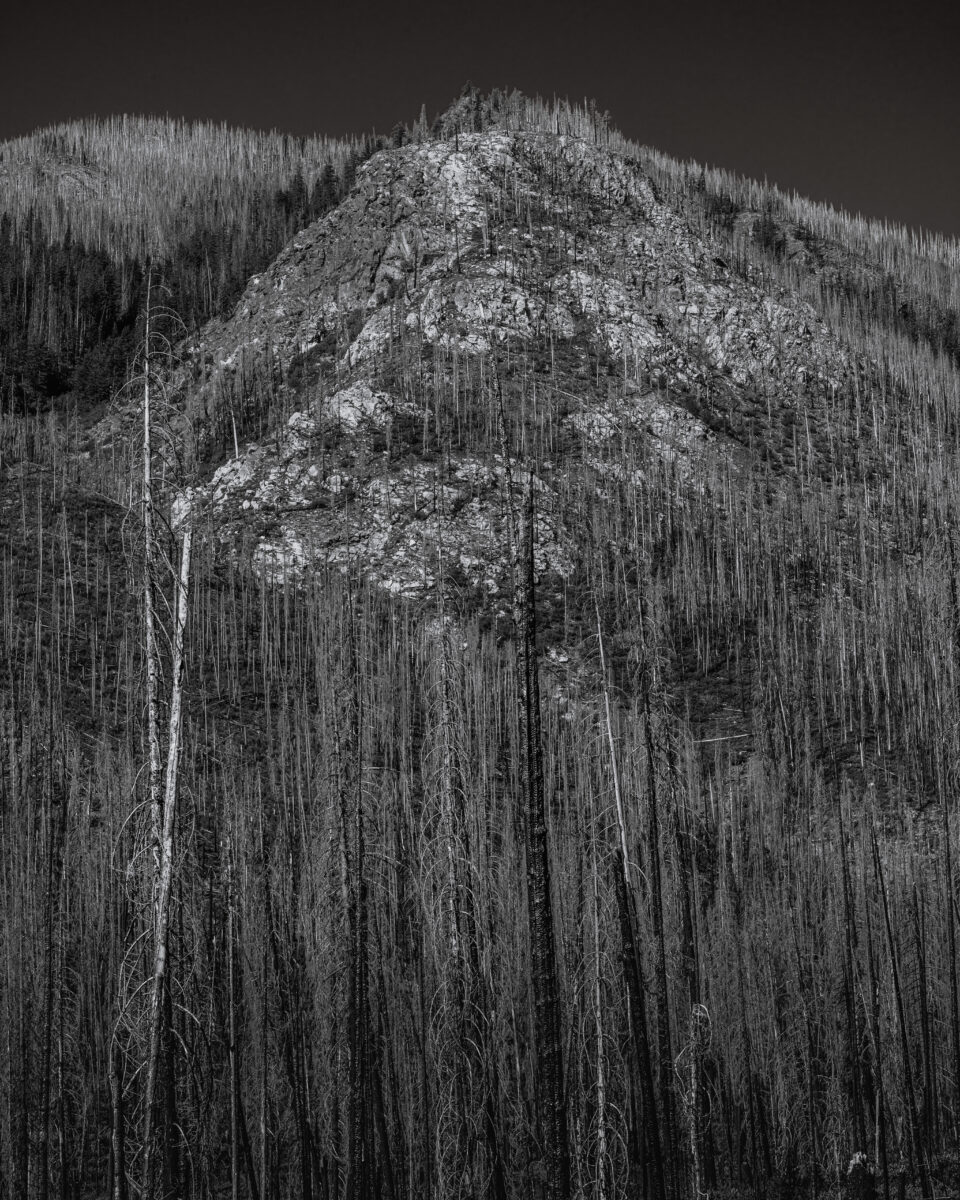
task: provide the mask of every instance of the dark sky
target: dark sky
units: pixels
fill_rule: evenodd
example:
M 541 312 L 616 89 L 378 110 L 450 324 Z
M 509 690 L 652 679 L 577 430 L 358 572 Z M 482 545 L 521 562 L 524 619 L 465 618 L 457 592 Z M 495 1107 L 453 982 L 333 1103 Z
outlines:
M 484 0 L 469 5 L 423 0 L 343 0 L 339 3 L 244 0 L 214 5 L 208 0 L 92 0 L 82 5 L 58 0 L 5 0 L 0 25 L 0 139 L 76 116 L 130 112 L 167 114 L 303 133 L 387 132 L 399 120 L 413 120 L 424 102 L 432 118 L 466 83 L 596 100 L 625 134 L 673 155 L 729 168 L 865 214 L 959 236 L 960 226 L 960 20 L 954 5 L 914 2 L 885 11 L 879 0 L 792 0 L 616 2 Z

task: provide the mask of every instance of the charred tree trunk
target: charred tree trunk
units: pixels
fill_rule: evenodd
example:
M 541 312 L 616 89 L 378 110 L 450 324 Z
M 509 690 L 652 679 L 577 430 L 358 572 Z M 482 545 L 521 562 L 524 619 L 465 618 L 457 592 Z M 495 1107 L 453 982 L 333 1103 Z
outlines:
M 626 982 L 630 1027 L 637 1059 L 646 1161 L 654 1200 L 665 1200 L 667 1188 L 660 1120 L 649 1035 L 644 975 L 641 954 L 641 942 L 635 904 L 635 895 L 629 876 L 629 858 L 625 816 L 606 680 L 606 663 L 599 611 L 597 615 L 598 639 L 605 684 L 604 693 L 606 727 L 616 808 L 618 835 L 615 851 L 616 867 L 616 890 Z
M 127 1200 L 128 1196 L 126 1154 L 126 1124 L 124 1102 L 124 1079 L 123 1062 L 125 1055 L 119 1043 L 119 1032 L 110 1045 L 109 1069 L 112 1116 L 110 1167 L 111 1177 L 109 1191 L 110 1200 Z
M 340 830 L 344 897 L 347 909 L 348 967 L 347 1023 L 349 1054 L 347 1112 L 346 1200 L 364 1200 L 375 1193 L 376 1175 L 374 1160 L 375 1116 L 371 1093 L 371 1069 L 372 1039 L 369 1008 L 369 909 L 363 793 L 363 701 L 356 640 L 354 601 L 351 593 L 348 603 L 347 660 L 348 685 L 354 692 L 349 698 L 349 718 L 346 732 L 335 719 L 335 740 L 339 771 Z
M 872 838 L 873 860 L 875 876 L 879 891 L 893 976 L 895 1002 L 900 1035 L 907 1105 L 913 1146 L 920 1178 L 921 1192 L 925 1200 L 932 1200 L 933 1193 L 928 1167 L 927 1155 L 922 1136 L 905 1015 L 899 961 L 894 940 L 885 880 L 880 857 L 878 841 L 874 829 Z
M 954 1102 L 954 1137 L 960 1137 L 960 982 L 958 978 L 954 872 L 951 821 L 951 805 L 960 785 L 960 765 L 955 758 L 943 772 L 943 793 L 941 797 L 944 856 L 944 867 L 946 878 L 946 907 L 948 931 L 948 949 L 950 964 L 950 1007 L 955 1085 Z M 955 647 L 960 633 L 960 572 L 955 536 L 952 530 L 948 535 L 949 539 L 951 568 L 950 574 L 951 584 L 950 593 Z

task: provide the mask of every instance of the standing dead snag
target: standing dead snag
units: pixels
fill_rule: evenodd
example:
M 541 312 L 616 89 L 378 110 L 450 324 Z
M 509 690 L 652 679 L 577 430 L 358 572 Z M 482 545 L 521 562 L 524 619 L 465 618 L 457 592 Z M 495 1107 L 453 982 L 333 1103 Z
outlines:
M 953 858 L 951 824 L 951 806 L 958 792 L 958 772 L 960 768 L 956 762 L 944 765 L 941 787 L 942 841 L 944 848 L 945 898 L 944 908 L 947 916 L 950 990 L 950 1006 L 954 1075 L 960 1088 L 960 983 L 957 962 L 956 897 Z M 960 566 L 957 549 L 956 518 L 947 534 L 950 559 L 950 612 L 954 635 L 953 647 L 960 645 Z M 955 1138 L 960 1132 L 960 1116 L 955 1105 L 954 1124 Z M 941 739 L 941 747 L 945 746 L 945 739 Z M 943 785 L 949 779 L 949 787 Z
M 533 989 L 535 1012 L 536 1053 L 543 1113 L 542 1122 L 546 1200 L 561 1200 L 571 1194 L 571 1171 L 566 1100 L 563 1069 L 561 1013 L 547 833 L 538 664 L 536 651 L 534 490 L 532 477 L 528 484 L 525 543 L 522 563 L 515 575 L 514 596 L 514 620 L 520 643 L 519 684 L 523 777 L 524 832 Z
M 547 1200 L 564 1200 L 571 1195 L 572 1176 L 563 1068 L 561 1006 L 551 891 L 549 847 L 547 834 L 539 678 L 536 644 L 535 513 L 533 473 L 528 476 L 525 537 L 522 546 L 514 509 L 514 482 L 507 440 L 503 389 L 494 363 L 498 431 L 507 488 L 506 512 L 513 592 L 514 635 L 518 643 L 518 705 L 521 734 L 523 833 L 526 870 L 532 985 L 535 1012 L 534 1053 L 542 1108 L 541 1135 L 543 1143 L 544 1194 Z
M 919 1111 L 916 1100 L 911 1053 L 908 1037 L 900 966 L 893 931 L 887 890 L 875 827 L 871 832 L 874 874 L 880 897 L 891 967 L 896 1013 L 901 1042 L 908 1122 L 920 1180 L 921 1194 L 925 1200 L 931 1200 L 933 1195 L 926 1149 L 922 1136 Z
M 490 1036 L 494 1007 L 484 969 L 484 931 L 472 868 L 474 850 L 467 810 L 468 792 L 464 721 L 464 665 L 455 634 L 457 620 L 447 611 L 445 566 L 442 543 L 438 552 L 438 614 L 424 643 L 427 683 L 434 708 L 433 735 L 426 744 L 424 760 L 436 785 L 438 937 L 435 948 L 436 970 L 442 994 L 434 1019 L 438 1092 L 437 1170 L 440 1194 L 462 1192 L 474 1178 L 488 1178 L 490 1200 L 506 1200 L 507 1189 L 496 1086 L 492 1076 L 493 1049 Z
M 648 1027 L 645 981 L 641 953 L 641 937 L 635 903 L 635 892 L 630 880 L 626 822 L 611 716 L 606 662 L 599 609 L 597 609 L 597 630 L 604 684 L 605 722 L 615 799 L 618 836 L 615 851 L 617 905 L 620 923 L 630 1026 L 637 1056 L 645 1125 L 645 1136 L 653 1195 L 658 1200 L 665 1200 L 667 1190 L 661 1129 Z
M 152 321 L 152 275 L 148 263 L 144 345 L 143 397 L 142 411 L 143 441 L 142 515 L 144 544 L 144 585 L 143 608 L 147 693 L 147 728 L 149 764 L 148 784 L 155 870 L 158 878 L 160 870 L 160 848 L 162 817 L 162 756 L 159 727 L 158 706 L 159 656 L 157 642 L 157 614 L 154 576 L 157 562 L 157 554 L 154 521 L 154 500 L 152 474 L 153 440 L 152 436 L 151 351 Z
M 172 1058 L 172 1010 L 169 979 L 169 934 L 179 792 L 179 764 L 183 715 L 184 649 L 191 567 L 192 523 L 189 514 L 181 537 L 179 568 L 173 581 L 173 627 L 169 634 L 172 653 L 165 765 L 163 761 L 159 723 L 159 684 L 162 674 L 158 633 L 157 570 L 164 557 L 158 545 L 154 521 L 151 361 L 152 346 L 151 277 L 148 270 L 146 323 L 144 347 L 143 446 L 144 615 L 149 763 L 149 793 L 154 868 L 153 891 L 153 960 L 147 1036 L 147 1057 L 145 1068 L 142 1185 L 142 1200 L 152 1200 L 155 1186 L 159 1092 L 163 1092 L 165 1116 L 161 1132 L 165 1163 L 173 1162 L 169 1141 L 174 1135 L 174 1110 Z
M 184 532 L 176 597 L 173 655 L 173 674 L 159 854 L 159 868 L 155 904 L 153 985 L 150 1008 L 150 1024 L 145 1099 L 143 1198 L 152 1198 L 155 1161 L 153 1150 L 153 1120 L 162 1046 L 170 1040 L 168 1028 L 170 1007 L 168 1000 L 168 943 L 170 900 L 173 883 L 176 823 L 178 800 L 178 773 L 181 731 L 184 665 L 184 642 L 190 574 L 192 527 L 188 524 Z
M 692 1008 L 687 1041 L 678 1057 L 676 1064 L 687 1131 L 692 1191 L 696 1200 L 708 1197 L 709 1193 L 705 1186 L 702 1149 L 703 1139 L 701 1089 L 700 1080 L 703 1060 L 709 1048 L 711 1036 L 710 1011 L 701 1003 L 697 1003 Z

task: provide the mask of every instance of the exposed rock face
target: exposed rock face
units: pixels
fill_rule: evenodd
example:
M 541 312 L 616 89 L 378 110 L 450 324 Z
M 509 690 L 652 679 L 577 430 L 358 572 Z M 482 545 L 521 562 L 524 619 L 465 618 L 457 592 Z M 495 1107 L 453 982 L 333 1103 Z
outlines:
M 506 479 L 522 482 L 520 425 L 535 423 L 564 454 L 536 454 L 542 568 L 560 577 L 577 562 L 577 535 L 557 498 L 577 472 L 628 486 L 643 460 L 672 464 L 684 486 L 693 487 L 711 462 L 735 471 L 749 457 L 744 416 L 776 391 L 778 407 L 805 419 L 850 379 L 856 366 L 810 307 L 787 295 L 772 295 L 731 269 L 683 216 L 663 201 L 636 162 L 569 136 L 496 131 L 380 152 L 361 167 L 354 190 L 337 209 L 296 237 L 266 272 L 252 279 L 231 320 L 207 326 L 196 349 L 206 373 L 191 402 L 193 412 L 211 411 L 247 371 L 275 373 L 277 406 L 287 414 L 268 437 L 225 462 L 192 498 L 210 513 L 221 538 L 255 537 L 255 556 L 266 571 L 301 571 L 312 563 L 361 560 L 370 576 L 394 592 L 415 596 L 434 586 L 440 562 L 454 565 L 468 584 L 492 596 L 504 588 Z M 500 429 L 505 408 L 513 431 L 508 450 Z

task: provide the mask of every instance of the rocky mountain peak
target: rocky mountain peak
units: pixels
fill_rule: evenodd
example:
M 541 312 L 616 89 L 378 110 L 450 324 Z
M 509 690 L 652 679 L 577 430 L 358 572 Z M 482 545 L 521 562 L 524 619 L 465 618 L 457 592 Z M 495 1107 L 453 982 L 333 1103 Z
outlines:
M 361 561 L 367 574 L 392 592 L 421 597 L 434 586 L 439 562 L 446 560 L 470 588 L 492 597 L 504 588 L 503 491 L 506 468 L 520 465 L 536 479 L 543 527 L 539 550 L 544 570 L 564 578 L 576 567 L 578 536 L 555 497 L 575 486 L 627 488 L 645 463 L 668 464 L 686 489 L 708 470 L 738 470 L 750 457 L 744 424 L 774 388 L 799 421 L 840 388 L 853 370 L 850 357 L 808 304 L 734 271 L 684 213 L 663 199 L 640 161 L 576 136 L 495 129 L 385 148 L 360 167 L 353 190 L 336 209 L 298 234 L 267 271 L 251 279 L 231 319 L 210 324 L 190 348 L 202 379 L 186 400 L 202 442 L 217 418 L 234 439 L 227 458 L 193 494 L 225 541 L 255 540 L 254 556 L 265 570 L 297 573 L 321 562 Z M 242 412 L 251 379 L 268 380 L 273 416 L 269 435 L 241 446 Z M 496 406 L 503 401 L 510 430 L 500 430 Z

